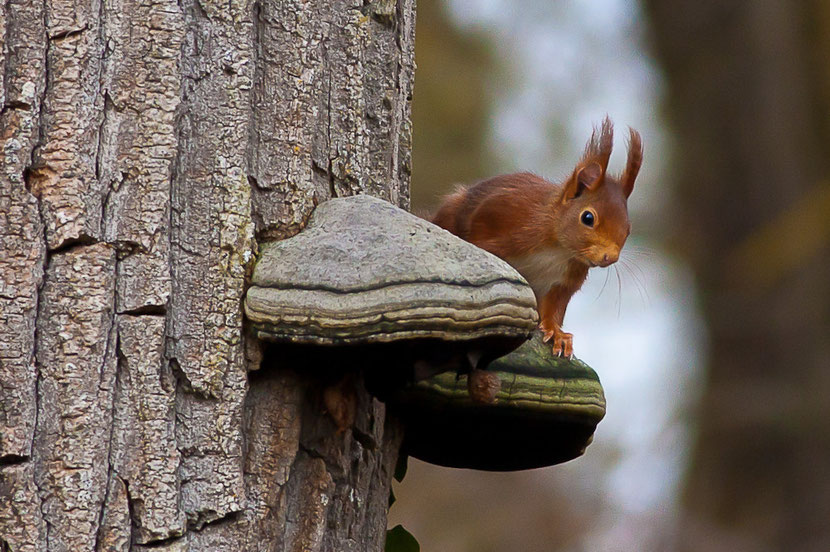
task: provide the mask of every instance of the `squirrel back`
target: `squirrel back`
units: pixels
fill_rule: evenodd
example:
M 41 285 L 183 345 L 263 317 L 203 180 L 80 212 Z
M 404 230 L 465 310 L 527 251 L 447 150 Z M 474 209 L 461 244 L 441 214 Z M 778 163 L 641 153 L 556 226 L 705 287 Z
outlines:
M 538 206 L 551 198 L 558 191 L 555 185 L 532 173 L 525 172 L 497 176 L 470 186 L 461 186 L 446 198 L 433 218 L 435 224 L 474 244 L 502 258 L 512 253 L 531 249 L 538 244 L 539 233 L 534 225 L 542 222 Z

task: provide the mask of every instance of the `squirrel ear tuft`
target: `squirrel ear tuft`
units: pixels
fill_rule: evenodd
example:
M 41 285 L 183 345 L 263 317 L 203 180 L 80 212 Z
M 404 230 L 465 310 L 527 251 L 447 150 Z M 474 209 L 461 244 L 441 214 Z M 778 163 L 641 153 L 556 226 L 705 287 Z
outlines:
M 582 159 L 582 163 L 587 163 L 592 161 L 596 162 L 602 167 L 603 174 L 607 168 L 613 145 L 613 124 L 607 114 L 600 127 L 595 127 L 590 140 L 586 146 Z
M 564 194 L 564 199 L 567 200 L 578 197 L 586 190 L 593 190 L 597 188 L 602 180 L 604 173 L 603 167 L 598 162 L 591 162 L 578 168 L 572 177 L 567 183 Z
M 625 169 L 620 178 L 620 183 L 625 196 L 629 197 L 633 190 L 634 184 L 642 163 L 643 150 L 641 136 L 636 130 L 629 128 L 630 134 L 628 148 L 628 155 Z

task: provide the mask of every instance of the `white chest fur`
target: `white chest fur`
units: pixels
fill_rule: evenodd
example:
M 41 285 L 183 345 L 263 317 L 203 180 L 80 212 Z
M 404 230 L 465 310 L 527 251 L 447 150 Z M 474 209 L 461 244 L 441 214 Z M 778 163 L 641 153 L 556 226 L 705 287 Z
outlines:
M 546 294 L 551 287 L 564 281 L 568 266 L 568 262 L 573 258 L 573 254 L 563 248 L 555 247 L 549 247 L 530 254 L 506 259 L 508 263 L 516 269 L 528 282 L 539 300 Z

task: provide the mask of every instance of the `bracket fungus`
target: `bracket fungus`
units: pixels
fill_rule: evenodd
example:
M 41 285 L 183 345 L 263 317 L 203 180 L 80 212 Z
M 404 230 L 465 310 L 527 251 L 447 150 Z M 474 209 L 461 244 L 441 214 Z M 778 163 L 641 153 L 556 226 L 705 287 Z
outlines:
M 553 356 L 536 331 L 538 319 L 534 294 L 523 278 L 504 261 L 430 223 L 384 201 L 366 195 L 328 200 L 314 211 L 305 230 L 291 238 L 263 245 L 245 300 L 245 313 L 256 336 L 281 348 L 279 355 L 291 366 L 314 366 L 324 379 L 338 373 L 364 373 L 366 387 L 399 415 L 405 428 L 404 452 L 426 461 L 447 466 L 497 470 L 528 469 L 566 461 L 582 454 L 605 411 L 603 392 L 596 375 L 586 364 Z M 348 426 L 354 414 L 332 415 L 340 430 Z M 477 391 L 488 399 L 476 398 Z
M 337 360 L 358 356 L 361 366 L 381 373 L 386 380 L 408 381 L 417 373 L 423 376 L 459 367 L 458 359 L 465 359 L 467 369 L 479 367 L 518 346 L 530 336 L 538 321 L 534 294 L 523 278 L 507 263 L 436 226 L 382 200 L 362 195 L 329 200 L 317 207 L 304 230 L 292 238 L 263 245 L 245 301 L 245 312 L 257 337 L 266 341 L 307 345 L 306 352 L 317 356 L 327 346 L 337 346 Z M 408 362 L 410 374 L 382 374 L 401 370 Z
M 605 397 L 597 374 L 583 362 L 552 355 L 537 331 L 532 339 L 513 352 L 492 362 L 487 370 L 501 378 L 501 387 L 493 404 L 479 404 L 470 400 L 464 376 L 445 373 L 420 381 L 407 388 L 399 390 L 386 401 L 402 420 L 405 428 L 403 452 L 422 460 L 443 466 L 498 471 L 529 469 L 561 463 L 580 456 L 591 442 L 595 428 L 605 415 Z

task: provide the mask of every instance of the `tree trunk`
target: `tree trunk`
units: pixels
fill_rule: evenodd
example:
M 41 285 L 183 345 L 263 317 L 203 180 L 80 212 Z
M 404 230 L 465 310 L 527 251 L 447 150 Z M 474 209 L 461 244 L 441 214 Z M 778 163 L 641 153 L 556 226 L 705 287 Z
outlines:
M 0 549 L 17 551 L 153 550 L 369 550 L 382 548 L 390 480 L 402 432 L 361 387 L 355 431 L 339 432 L 323 410 L 314 366 L 287 365 L 269 357 L 244 330 L 241 303 L 259 241 L 285 238 L 301 229 L 315 205 L 334 196 L 367 193 L 409 207 L 410 139 L 409 107 L 413 72 L 414 0 L 308 2 L 303 0 L 110 0 L 8 0 L 0 10 L 3 171 L 0 186 Z
M 711 337 L 708 379 L 700 409 L 698 437 L 686 490 L 679 549 L 699 551 L 830 550 L 830 446 L 826 425 L 830 415 L 828 364 L 830 345 L 830 227 L 827 222 L 830 205 L 828 130 L 830 67 L 827 60 L 830 14 L 825 3 L 789 1 L 737 2 L 675 0 L 650 3 L 657 45 L 666 67 L 679 144 L 675 175 L 680 186 L 679 203 L 684 219 L 680 237 L 698 275 Z

